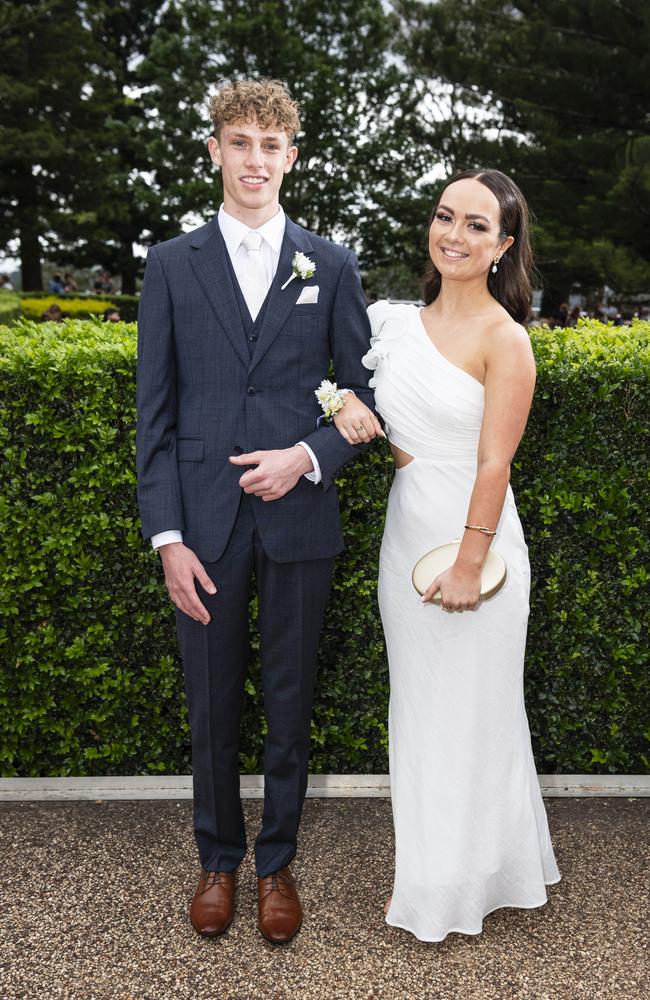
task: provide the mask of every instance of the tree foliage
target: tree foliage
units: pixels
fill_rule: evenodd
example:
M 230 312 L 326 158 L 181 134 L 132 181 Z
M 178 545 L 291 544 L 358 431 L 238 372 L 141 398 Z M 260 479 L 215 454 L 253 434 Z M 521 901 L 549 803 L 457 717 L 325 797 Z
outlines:
M 353 246 L 360 254 L 369 292 L 415 296 L 426 261 L 426 223 L 442 179 L 461 167 L 487 165 L 503 168 L 519 182 L 537 218 L 535 233 L 539 260 L 549 298 L 563 299 L 574 282 L 587 289 L 607 284 L 631 296 L 649 287 L 650 139 L 648 135 L 650 8 L 644 0 L 591 0 L 503 3 L 486 0 L 393 0 L 392 6 L 377 0 L 48 0 L 3 7 L 0 14 L 2 125 L 0 152 L 0 243 L 23 256 L 23 287 L 39 288 L 41 257 L 82 266 L 100 264 L 122 275 L 123 290 L 133 291 L 145 248 L 213 215 L 221 196 L 220 181 L 207 156 L 207 96 L 223 77 L 274 76 L 286 80 L 302 107 L 303 130 L 298 139 L 300 157 L 282 192 L 286 209 L 299 222 Z
M 23 287 L 39 290 L 42 286 L 40 263 L 42 254 L 58 255 L 60 229 L 66 217 L 79 206 L 79 184 L 96 170 L 102 110 L 91 94 L 100 54 L 87 21 L 80 16 L 82 5 L 72 0 L 3 5 L 0 11 L 0 42 L 3 50 L 0 71 L 0 244 L 17 244 L 22 259 Z
M 542 4 L 527 0 L 514 3 L 495 3 L 490 0 L 442 0 L 434 4 L 410 0 L 398 0 L 395 4 L 402 20 L 401 48 L 418 78 L 424 111 L 420 141 L 439 149 L 446 173 L 469 166 L 492 166 L 505 170 L 519 182 L 536 215 L 539 262 L 547 286 L 563 298 L 574 281 L 586 288 L 606 284 L 633 295 L 650 285 L 650 247 L 647 222 L 650 211 L 650 148 L 648 136 L 648 108 L 650 104 L 650 8 L 644 0 L 551 0 Z

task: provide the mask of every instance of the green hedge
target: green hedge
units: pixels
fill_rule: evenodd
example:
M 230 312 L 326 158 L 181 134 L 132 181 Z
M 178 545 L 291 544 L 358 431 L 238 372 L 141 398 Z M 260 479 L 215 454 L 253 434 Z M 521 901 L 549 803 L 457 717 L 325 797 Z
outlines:
M 46 296 L 21 296 L 22 317 L 27 320 L 41 321 L 43 314 L 53 305 L 58 305 L 67 318 L 78 319 L 85 319 L 97 317 L 101 318 L 108 305 L 115 307 L 115 303 L 106 303 L 104 299 L 90 297 L 68 296 L 51 294 Z
M 158 557 L 141 541 L 135 499 L 134 457 L 134 402 L 135 332 L 130 326 L 85 322 L 30 324 L 23 321 L 0 334 L 0 451 L 4 489 L 0 507 L 0 764 L 3 775 L 189 772 L 189 740 L 171 606 L 164 589 Z M 645 421 L 650 405 L 649 323 L 617 328 L 584 323 L 577 330 L 531 331 L 540 374 L 533 412 L 513 470 L 513 483 L 530 549 L 533 579 L 527 676 L 527 705 L 540 772 L 640 772 L 648 767 L 648 679 L 646 669 L 648 510 Z M 329 772 L 386 772 L 387 667 L 375 597 L 378 550 L 392 467 L 384 444 L 341 473 L 340 481 L 347 550 L 339 561 L 323 639 L 313 727 L 313 770 Z M 259 671 L 255 654 L 248 684 L 241 767 L 250 772 L 261 771 L 262 734 Z
M 88 309 L 88 317 L 94 313 L 101 312 L 109 306 L 115 306 L 119 309 L 123 322 L 136 322 L 139 299 L 139 295 L 103 294 L 88 293 L 87 298 L 90 303 L 103 302 L 103 309 L 93 308 Z M 79 318 L 79 307 L 77 303 L 85 298 L 84 294 L 79 292 L 54 294 L 48 291 L 41 292 L 23 292 L 18 294 L 21 300 L 48 299 L 54 298 L 61 306 L 64 311 L 71 311 L 69 303 L 75 302 L 75 318 Z M 37 316 L 29 315 L 27 311 L 23 310 L 25 317 L 38 319 L 47 306 L 45 304 Z
M 0 290 L 0 325 L 7 325 L 11 323 L 21 315 L 21 301 L 18 295 L 12 292 Z

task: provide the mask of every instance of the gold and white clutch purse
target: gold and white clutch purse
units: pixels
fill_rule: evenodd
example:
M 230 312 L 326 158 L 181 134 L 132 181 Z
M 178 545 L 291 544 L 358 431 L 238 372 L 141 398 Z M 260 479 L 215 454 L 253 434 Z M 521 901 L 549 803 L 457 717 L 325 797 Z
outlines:
M 423 595 L 436 577 L 441 573 L 453 565 L 457 557 L 461 542 L 459 539 L 437 547 L 423 555 L 415 565 L 412 574 L 412 583 L 419 594 Z M 496 595 L 503 587 L 507 578 L 507 568 L 504 558 L 497 552 L 490 547 L 482 571 L 481 581 L 480 600 L 485 601 Z M 432 603 L 441 605 L 441 596 L 439 591 L 432 599 Z

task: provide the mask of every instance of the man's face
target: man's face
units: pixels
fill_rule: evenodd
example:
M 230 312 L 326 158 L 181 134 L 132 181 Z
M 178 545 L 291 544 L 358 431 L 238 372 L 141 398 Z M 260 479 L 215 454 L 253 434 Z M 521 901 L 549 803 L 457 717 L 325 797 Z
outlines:
M 284 174 L 290 171 L 297 156 L 297 148 L 291 145 L 287 133 L 277 128 L 260 128 L 257 123 L 241 122 L 223 126 L 218 140 L 214 137 L 209 137 L 208 146 L 212 161 L 221 167 L 224 192 L 224 208 L 236 218 L 253 212 L 263 215 L 265 222 L 277 212 L 279 201 L 279 193 Z

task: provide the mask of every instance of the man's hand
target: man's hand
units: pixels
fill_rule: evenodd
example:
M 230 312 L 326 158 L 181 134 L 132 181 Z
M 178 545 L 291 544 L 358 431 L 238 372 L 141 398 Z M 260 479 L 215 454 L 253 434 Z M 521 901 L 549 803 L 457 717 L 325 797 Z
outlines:
M 278 450 L 259 451 L 239 456 L 230 456 L 230 463 L 240 466 L 255 465 L 256 469 L 250 469 L 241 476 L 239 483 L 246 493 L 253 494 L 267 501 L 277 500 L 294 488 L 302 475 L 313 470 L 313 466 L 306 449 L 298 444 L 290 448 Z
M 207 593 L 215 594 L 217 589 L 194 552 L 180 541 L 163 545 L 158 549 L 164 568 L 166 586 L 171 599 L 177 608 L 195 620 L 207 625 L 210 620 L 210 615 L 198 596 L 195 584 L 195 578 Z

